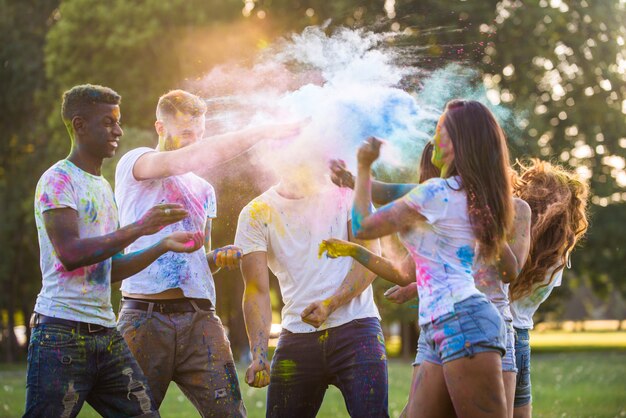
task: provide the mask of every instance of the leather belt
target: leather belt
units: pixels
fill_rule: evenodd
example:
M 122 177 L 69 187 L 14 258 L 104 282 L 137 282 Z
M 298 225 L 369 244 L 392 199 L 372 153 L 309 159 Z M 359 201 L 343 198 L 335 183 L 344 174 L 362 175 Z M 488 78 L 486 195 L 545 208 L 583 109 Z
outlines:
M 126 309 L 133 309 L 156 312 L 165 314 L 174 313 L 196 312 L 194 304 L 200 309 L 206 311 L 215 310 L 210 300 L 206 299 L 188 299 L 179 301 L 165 302 L 154 302 L 145 300 L 129 299 L 123 298 L 121 301 L 121 310 Z M 152 305 L 152 309 L 150 309 L 150 305 Z
M 70 320 L 46 316 L 38 313 L 33 313 L 30 322 L 30 327 L 33 328 L 39 325 L 59 325 L 74 329 L 80 333 L 90 334 L 113 330 L 116 328 L 109 328 L 101 325 Z

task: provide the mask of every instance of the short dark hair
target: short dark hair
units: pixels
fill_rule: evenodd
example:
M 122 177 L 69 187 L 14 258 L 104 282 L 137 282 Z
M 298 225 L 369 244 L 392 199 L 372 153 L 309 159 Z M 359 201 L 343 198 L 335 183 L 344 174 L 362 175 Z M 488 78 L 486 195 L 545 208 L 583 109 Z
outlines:
M 167 116 L 175 116 L 178 112 L 195 117 L 203 115 L 207 112 L 207 105 L 201 98 L 193 94 L 183 90 L 178 89 L 170 91 L 159 98 L 156 111 L 157 119 L 161 120 Z
M 61 110 L 63 120 L 67 125 L 76 116 L 83 114 L 88 111 L 89 107 L 96 104 L 106 104 L 119 105 L 121 101 L 121 96 L 116 92 L 110 88 L 99 85 L 85 84 L 75 86 L 63 93 L 62 107 Z

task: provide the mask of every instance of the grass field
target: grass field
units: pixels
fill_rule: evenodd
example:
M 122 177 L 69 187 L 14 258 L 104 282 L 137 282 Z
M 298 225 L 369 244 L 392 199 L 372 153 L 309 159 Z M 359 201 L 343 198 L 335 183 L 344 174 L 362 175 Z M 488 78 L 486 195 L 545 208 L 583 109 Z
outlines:
M 549 352 L 537 352 L 532 357 L 533 377 L 534 418 L 558 417 L 579 418 L 626 417 L 626 350 L 597 351 L 553 353 Z M 25 393 L 25 363 L 16 365 L 0 365 L 0 417 L 19 417 L 23 412 Z M 392 359 L 389 364 L 389 412 L 392 417 L 398 416 L 406 400 L 411 377 L 411 365 L 407 362 Z M 182 394 L 176 385 L 172 383 L 161 409 L 161 415 L 166 418 L 172 417 L 183 418 L 199 416 L 191 404 Z M 327 393 L 321 410 L 318 416 L 337 418 L 348 416 L 341 396 L 337 388 L 331 387 Z M 242 393 L 250 417 L 263 417 L 265 409 L 265 390 L 253 389 L 244 384 L 242 388 Z M 85 418 L 98 416 L 87 404 L 79 416 Z M 240 380 L 243 366 L 239 364 Z

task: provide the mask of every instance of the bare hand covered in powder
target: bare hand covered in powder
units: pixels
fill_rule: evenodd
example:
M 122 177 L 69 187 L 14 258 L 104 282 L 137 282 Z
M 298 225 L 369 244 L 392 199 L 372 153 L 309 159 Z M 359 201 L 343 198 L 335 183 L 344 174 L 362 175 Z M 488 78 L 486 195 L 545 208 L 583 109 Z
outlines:
M 314 302 L 309 305 L 302 311 L 301 316 L 302 321 L 311 325 L 318 328 L 325 322 L 332 312 L 328 298 L 327 300 Z
M 330 177 L 332 182 L 336 185 L 340 187 L 346 187 L 352 189 L 354 188 L 354 175 L 347 169 L 345 161 L 338 159 L 333 159 L 329 161 L 329 167 L 331 172 Z
M 242 257 L 242 250 L 238 247 L 234 245 L 228 245 L 214 250 L 213 255 L 213 260 L 216 266 L 220 268 L 226 267 L 228 270 L 232 270 L 238 267 Z
M 179 204 L 163 204 L 155 205 L 144 214 L 137 223 L 143 230 L 146 235 L 151 235 L 161 230 L 166 226 L 180 221 L 188 216 L 188 212 Z
M 332 238 L 321 242 L 319 246 L 318 255 L 319 259 L 325 252 L 329 258 L 346 257 L 352 256 L 355 254 L 358 247 L 353 243 L 339 239 Z
M 412 283 L 406 286 L 401 286 L 397 285 L 392 287 L 385 292 L 384 296 L 390 301 L 397 304 L 402 304 L 410 300 L 414 300 L 417 296 L 417 283 Z
M 190 253 L 202 248 L 204 241 L 204 234 L 201 232 L 191 232 L 179 231 L 173 233 L 164 239 L 165 246 L 169 251 Z
M 380 148 L 384 141 L 374 137 L 370 137 L 362 143 L 357 152 L 357 159 L 359 166 L 364 167 L 369 167 L 379 158 L 380 154 Z
M 261 358 L 255 358 L 250 365 L 246 371 L 246 382 L 249 386 L 257 388 L 261 388 L 269 385 L 270 381 L 270 364 L 267 359 Z

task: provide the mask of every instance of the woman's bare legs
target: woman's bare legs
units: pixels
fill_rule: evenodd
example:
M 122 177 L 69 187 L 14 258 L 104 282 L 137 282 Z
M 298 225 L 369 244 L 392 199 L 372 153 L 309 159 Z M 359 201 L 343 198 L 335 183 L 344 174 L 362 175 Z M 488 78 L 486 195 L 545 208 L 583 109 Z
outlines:
M 405 409 L 405 416 L 408 418 L 446 418 L 455 417 L 455 412 L 447 389 L 442 366 L 425 361 L 419 366 L 414 367 L 413 379 L 409 396 L 408 404 Z
M 507 415 L 508 418 L 514 418 L 514 403 L 516 384 L 516 380 L 517 374 L 514 372 L 506 372 L 502 372 L 505 394 L 506 399 Z
M 470 357 L 465 357 L 448 362 L 443 365 L 443 375 L 456 413 L 459 418 L 505 418 L 507 414 L 506 399 L 502 375 L 501 356 L 499 352 L 482 352 Z

